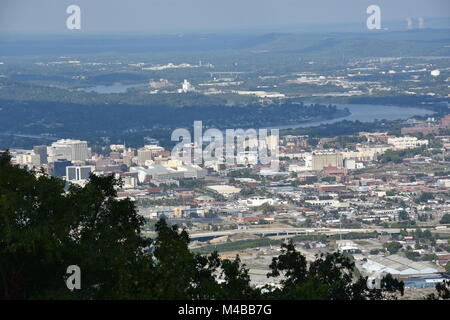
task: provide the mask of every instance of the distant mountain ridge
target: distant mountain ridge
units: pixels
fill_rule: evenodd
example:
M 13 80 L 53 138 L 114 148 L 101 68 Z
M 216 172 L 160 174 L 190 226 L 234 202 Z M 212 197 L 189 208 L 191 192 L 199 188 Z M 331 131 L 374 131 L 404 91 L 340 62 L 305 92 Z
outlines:
M 38 36 L 31 38 L 27 36 L 0 36 L 1 56 L 56 55 L 73 54 L 134 53 L 195 52 L 224 51 L 258 51 L 262 53 L 269 53 L 278 52 L 282 53 L 325 54 L 332 49 L 358 57 L 395 55 L 400 56 L 423 55 L 450 55 L 450 29 L 416 29 L 404 31 L 345 32 L 309 33 L 273 33 L 248 35 L 240 34 L 227 34 L 168 35 L 160 36 L 132 35 L 124 36 L 116 35 Z M 438 48 L 429 47 L 434 43 L 443 44 Z

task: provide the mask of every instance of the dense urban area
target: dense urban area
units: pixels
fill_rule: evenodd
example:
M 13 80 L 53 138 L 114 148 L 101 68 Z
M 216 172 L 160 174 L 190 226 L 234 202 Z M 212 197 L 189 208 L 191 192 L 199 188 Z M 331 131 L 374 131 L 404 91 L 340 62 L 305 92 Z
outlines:
M 450 233 L 446 226 L 450 223 L 450 136 L 445 134 L 450 129 L 450 114 L 439 119 L 429 118 L 422 121 L 412 119 L 404 120 L 400 135 L 394 136 L 384 132 L 360 132 L 356 134 L 311 140 L 308 136 L 283 135 L 279 142 L 279 171 L 257 164 L 227 164 L 220 161 L 195 165 L 171 158 L 171 152 L 158 145 L 158 141 L 152 141 L 140 148 L 132 148 L 122 144 L 106 146 L 101 154 L 93 152 L 86 141 L 66 139 L 35 147 L 31 150 L 11 149 L 12 162 L 21 166 L 35 169 L 38 174 L 46 173 L 64 179 L 67 184 L 85 185 L 91 175 L 113 175 L 122 181 L 122 187 L 116 192 L 119 198 L 130 198 L 136 204 L 138 211 L 145 219 L 144 235 L 154 238 L 156 221 L 162 217 L 190 233 L 190 250 L 201 253 L 210 253 L 216 250 L 225 258 L 238 254 L 250 270 L 251 281 L 256 285 L 263 286 L 273 280 L 266 277 L 271 260 L 280 253 L 280 245 L 290 238 L 310 262 L 322 253 L 338 251 L 351 254 L 360 274 L 373 277 L 389 273 L 405 282 L 406 297 L 420 297 L 432 292 L 437 282 L 447 279 L 450 266 Z M 235 155 L 251 161 L 250 151 Z M 245 144 L 256 143 L 247 138 Z

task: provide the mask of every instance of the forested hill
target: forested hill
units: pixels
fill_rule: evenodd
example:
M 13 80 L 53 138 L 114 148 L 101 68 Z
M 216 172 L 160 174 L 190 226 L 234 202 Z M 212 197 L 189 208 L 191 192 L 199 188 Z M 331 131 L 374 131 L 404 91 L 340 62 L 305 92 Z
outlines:
M 192 127 L 194 121 L 203 121 L 205 126 L 212 126 L 220 128 L 241 128 L 252 127 L 256 128 L 282 124 L 297 123 L 319 119 L 331 119 L 349 114 L 344 110 L 340 110 L 331 105 L 306 105 L 301 103 L 283 102 L 266 106 L 256 104 L 243 107 L 201 106 L 179 107 L 172 107 L 165 105 L 158 105 L 142 106 L 119 104 L 84 105 L 56 102 L 37 101 L 33 102 L 23 102 L 0 100 L 0 127 L 3 132 L 16 132 L 32 134 L 48 133 L 53 134 L 76 134 L 81 131 L 116 132 L 131 130 L 140 130 L 148 128 L 163 128 Z
M 122 54 L 139 53 L 226 51 L 232 52 L 259 51 L 293 53 L 324 56 L 330 54 L 330 50 L 344 54 L 349 54 L 355 57 L 392 56 L 437 56 L 448 55 L 450 50 L 446 45 L 450 44 L 449 29 L 417 29 L 419 30 L 382 31 L 373 33 L 363 32 L 331 32 L 313 33 L 306 30 L 300 33 L 232 34 L 207 34 L 173 35 L 158 36 L 154 35 L 79 35 L 41 36 L 37 37 L 25 36 L 10 36 L 4 35 L 0 38 L 1 56 L 51 55 L 76 54 L 118 53 Z M 429 46 L 436 43 L 442 45 L 438 47 Z

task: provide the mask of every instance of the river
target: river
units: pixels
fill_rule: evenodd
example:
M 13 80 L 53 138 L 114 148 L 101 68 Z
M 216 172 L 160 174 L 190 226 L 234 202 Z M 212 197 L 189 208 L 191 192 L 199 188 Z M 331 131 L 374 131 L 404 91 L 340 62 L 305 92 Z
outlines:
M 351 114 L 347 116 L 335 119 L 315 121 L 274 127 L 281 129 L 310 127 L 317 126 L 324 124 L 329 124 L 345 120 L 351 121 L 374 122 L 376 119 L 381 120 L 401 120 L 410 118 L 414 116 L 422 116 L 435 114 L 433 111 L 425 109 L 412 107 L 402 107 L 378 105 L 356 104 L 334 104 L 340 109 L 348 108 Z
M 348 108 L 351 114 L 345 117 L 327 120 L 323 120 L 278 126 L 269 127 L 283 129 L 294 128 L 311 127 L 323 124 L 329 124 L 345 120 L 367 122 L 372 122 L 377 119 L 392 120 L 401 120 L 416 116 L 432 115 L 434 112 L 426 109 L 411 107 L 402 107 L 379 105 L 357 104 L 332 104 L 337 106 L 340 109 Z M 144 83 L 126 85 L 121 83 L 114 83 L 116 84 L 106 86 L 100 85 L 88 88 L 80 88 L 79 90 L 90 92 L 95 92 L 103 94 L 118 93 L 125 93 L 127 89 L 147 85 Z

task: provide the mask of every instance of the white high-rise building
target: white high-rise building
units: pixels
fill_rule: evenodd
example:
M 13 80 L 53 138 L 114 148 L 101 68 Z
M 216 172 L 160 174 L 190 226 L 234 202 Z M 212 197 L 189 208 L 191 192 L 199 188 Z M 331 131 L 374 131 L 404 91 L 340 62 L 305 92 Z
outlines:
M 47 148 L 48 158 L 49 162 L 53 162 L 64 159 L 71 161 L 83 161 L 87 160 L 90 156 L 90 150 L 87 145 L 87 142 L 78 140 L 63 139 L 55 142 L 49 147 Z
M 31 150 L 15 150 L 13 153 L 12 151 L 14 163 L 24 166 L 34 167 L 38 167 L 41 165 L 40 156 L 40 155 Z
M 195 91 L 195 87 L 194 86 L 190 84 L 190 82 L 185 79 L 182 85 L 182 88 L 177 91 L 180 93 L 184 93 L 191 92 Z

